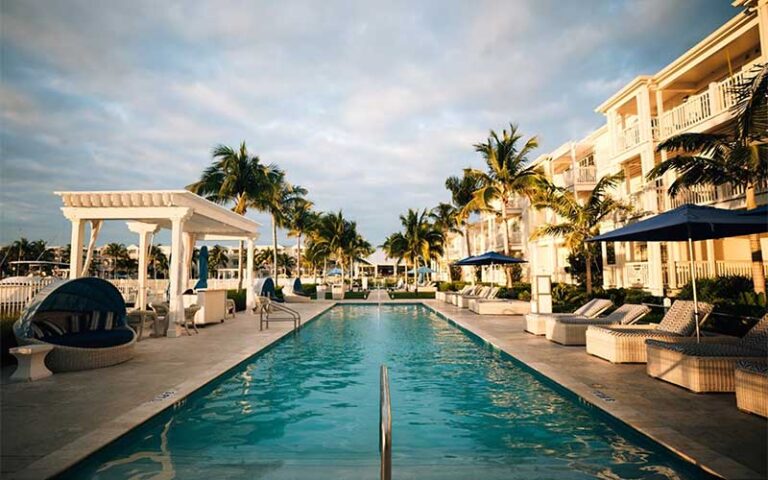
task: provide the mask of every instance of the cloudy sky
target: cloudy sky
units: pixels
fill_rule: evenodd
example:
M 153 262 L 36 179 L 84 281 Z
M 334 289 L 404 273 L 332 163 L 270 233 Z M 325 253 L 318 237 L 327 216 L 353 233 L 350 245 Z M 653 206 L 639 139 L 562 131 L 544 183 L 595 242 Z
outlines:
M 284 167 L 291 182 L 306 186 L 319 210 L 343 210 L 375 244 L 398 227 L 397 215 L 410 207 L 426 208 L 449 199 L 443 187 L 444 177 L 481 162 L 471 148 L 492 128 L 501 129 L 509 122 L 518 123 L 525 134 L 539 136 L 543 152 L 598 127 L 603 121 L 593 108 L 636 75 L 655 72 L 738 12 L 725 0 L 620 0 L 388 1 L 151 1 L 0 0 L 0 81 L 0 244 L 24 235 L 66 245 L 70 227 L 60 214 L 55 190 L 176 189 L 194 181 L 210 160 L 210 149 L 217 143 L 234 145 L 243 140 L 263 160 Z M 102 234 L 103 241 L 135 242 L 124 226 L 113 222 Z

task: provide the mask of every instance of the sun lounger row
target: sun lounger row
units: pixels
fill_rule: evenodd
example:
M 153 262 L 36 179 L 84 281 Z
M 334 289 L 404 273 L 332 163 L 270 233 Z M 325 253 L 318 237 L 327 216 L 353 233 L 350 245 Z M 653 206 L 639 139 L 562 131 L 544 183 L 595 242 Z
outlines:
M 475 313 L 483 315 L 519 315 L 527 313 L 530 308 L 529 302 L 497 298 L 500 289 L 496 287 L 478 286 L 467 286 L 457 292 L 436 292 L 436 300 L 455 305 L 461 308 L 466 308 Z
M 699 393 L 708 392 L 736 392 L 737 406 L 742 410 L 768 417 L 768 315 L 766 315 L 742 338 L 722 336 L 702 336 L 698 341 L 692 336 L 696 328 L 693 302 L 679 300 L 674 302 L 659 324 L 635 324 L 650 311 L 648 306 L 625 304 L 604 317 L 596 317 L 595 310 L 606 309 L 604 301 L 592 300 L 571 314 L 526 315 L 526 331 L 539 335 L 543 334 L 551 341 L 565 345 L 586 345 L 586 352 L 614 363 L 645 363 L 648 375 Z M 712 312 L 714 306 L 699 301 L 699 320 L 703 323 Z

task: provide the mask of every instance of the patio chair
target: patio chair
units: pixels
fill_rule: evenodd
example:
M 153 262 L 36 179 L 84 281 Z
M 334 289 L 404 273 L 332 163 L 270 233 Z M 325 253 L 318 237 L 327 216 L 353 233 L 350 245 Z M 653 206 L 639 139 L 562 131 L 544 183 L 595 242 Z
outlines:
M 604 317 L 592 318 L 580 315 L 552 317 L 546 320 L 546 339 L 564 345 L 586 345 L 586 329 L 591 325 L 609 326 L 614 325 L 632 325 L 650 312 L 650 308 L 644 305 L 630 304 L 624 304 Z
M 553 318 L 572 316 L 583 316 L 589 318 L 594 318 L 612 306 L 612 301 L 605 299 L 593 298 L 583 305 L 571 313 L 528 313 L 525 318 L 526 322 L 525 331 L 535 335 L 546 335 L 546 323 L 548 319 Z
M 526 301 L 507 299 L 474 299 L 469 301 L 469 310 L 480 315 L 524 315 L 530 313 L 530 302 Z
M 225 318 L 235 318 L 236 314 L 236 305 L 235 300 L 231 298 L 227 298 L 226 303 L 226 307 Z
M 768 360 L 768 315 L 765 315 L 743 338 L 727 337 L 706 337 L 704 343 L 695 343 L 694 339 L 673 343 L 653 339 L 646 341 L 648 365 L 647 370 L 649 375 L 698 393 L 709 392 L 733 392 L 735 388 L 735 373 L 736 365 L 739 360 L 749 360 L 764 363 Z
M 153 311 L 136 309 L 127 312 L 126 319 L 127 324 L 137 332 L 137 342 L 141 341 L 143 337 L 145 323 L 150 322 L 150 324 L 154 326 L 158 320 L 157 314 Z
M 155 329 L 154 336 L 159 337 L 165 336 L 167 332 L 169 324 L 168 325 L 169 313 L 169 304 L 166 302 L 150 302 L 149 306 L 156 314 L 158 318 L 158 321 L 155 325 Z
M 469 294 L 455 295 L 451 297 L 451 301 L 454 306 L 459 306 L 459 299 L 464 296 L 479 297 L 484 297 L 488 295 L 491 289 L 485 286 L 481 286 L 473 292 Z
M 768 364 L 762 362 L 741 360 L 737 362 L 735 373 L 735 390 L 737 406 L 740 410 L 758 415 L 764 417 L 768 417 Z
M 184 309 L 184 319 L 182 325 L 184 328 L 187 335 L 191 335 L 189 328 L 190 323 L 196 335 L 199 331 L 195 321 L 195 315 L 202 307 L 196 304 L 192 304 Z
M 457 295 L 468 294 L 473 291 L 476 287 L 471 285 L 467 285 L 460 290 L 453 292 L 454 291 L 437 292 L 436 299 L 448 303 L 452 303 L 451 297 Z
M 461 295 L 456 297 L 457 301 L 457 306 L 461 308 L 469 308 L 471 301 L 476 300 L 491 300 L 495 299 L 500 289 L 498 287 L 488 288 L 485 295 Z
M 646 363 L 647 359 L 645 341 L 649 339 L 657 339 L 675 342 L 690 336 L 695 330 L 694 302 L 677 300 L 672 305 L 659 324 L 611 326 L 589 326 L 586 332 L 586 352 L 614 363 Z M 714 308 L 710 304 L 699 302 L 699 308 L 700 322 L 704 322 Z

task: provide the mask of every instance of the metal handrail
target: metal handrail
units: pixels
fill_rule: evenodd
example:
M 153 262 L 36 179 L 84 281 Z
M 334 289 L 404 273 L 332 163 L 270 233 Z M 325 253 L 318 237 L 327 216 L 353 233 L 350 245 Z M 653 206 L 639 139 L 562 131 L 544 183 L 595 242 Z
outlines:
M 382 364 L 380 371 L 380 417 L 379 440 L 379 447 L 381 458 L 380 476 L 381 480 L 391 480 L 391 454 L 392 432 L 391 401 L 387 366 Z
M 267 328 L 269 328 L 269 321 L 292 321 L 294 330 L 295 332 L 301 325 L 301 316 L 297 311 L 273 301 L 268 297 L 260 296 L 256 299 L 257 303 L 253 309 L 255 314 L 257 310 L 260 318 L 260 330 L 262 330 L 265 323 Z M 270 314 L 273 310 L 289 314 L 289 318 L 270 318 Z

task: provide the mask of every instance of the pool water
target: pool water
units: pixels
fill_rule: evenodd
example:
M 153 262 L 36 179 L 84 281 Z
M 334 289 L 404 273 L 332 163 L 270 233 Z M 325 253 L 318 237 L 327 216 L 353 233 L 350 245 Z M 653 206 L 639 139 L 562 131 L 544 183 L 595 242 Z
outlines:
M 682 479 L 707 478 L 701 471 L 538 378 L 515 360 L 474 338 L 421 305 L 371 306 L 345 306 L 335 307 L 294 334 L 200 390 L 178 406 L 163 413 L 64 473 L 61 478 L 94 479 L 373 479 L 379 476 L 378 430 L 379 366 L 383 363 L 389 367 L 393 418 L 393 479 L 634 479 Z

